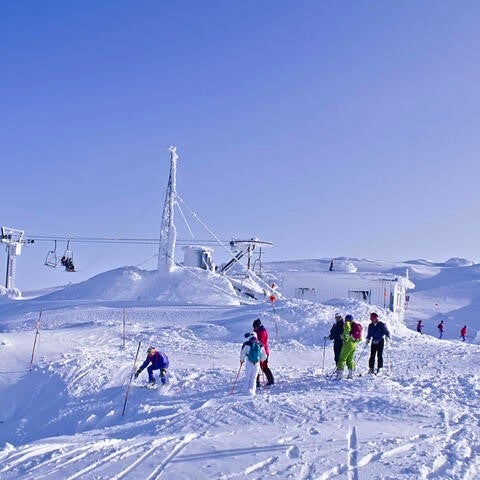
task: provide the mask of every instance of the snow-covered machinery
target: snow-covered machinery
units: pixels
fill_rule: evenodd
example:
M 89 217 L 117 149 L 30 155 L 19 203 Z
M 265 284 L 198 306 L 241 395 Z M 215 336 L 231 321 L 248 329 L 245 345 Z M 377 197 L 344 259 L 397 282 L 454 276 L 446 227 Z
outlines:
M 6 277 L 5 284 L 5 289 L 7 293 L 19 296 L 20 292 L 15 287 L 16 257 L 21 254 L 23 244 L 28 243 L 34 243 L 34 240 L 25 240 L 24 236 L 24 232 L 25 231 L 1 226 L 1 235 L 0 239 L 2 243 L 6 245 L 7 255 Z

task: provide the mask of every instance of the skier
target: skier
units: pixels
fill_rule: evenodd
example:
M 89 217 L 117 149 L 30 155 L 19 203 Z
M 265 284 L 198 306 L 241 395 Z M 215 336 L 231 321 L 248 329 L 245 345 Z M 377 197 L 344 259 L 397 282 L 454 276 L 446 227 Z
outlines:
M 343 343 L 338 362 L 337 363 L 337 375 L 336 377 L 338 380 L 342 378 L 345 365 L 347 365 L 349 372 L 347 378 L 353 378 L 354 364 L 354 358 L 357 344 L 361 339 L 355 338 L 351 335 L 352 329 L 353 316 L 349 314 L 345 316 L 345 320 L 342 337 L 343 337 Z
M 344 322 L 342 317 L 338 312 L 335 316 L 335 322 L 331 328 L 330 332 L 329 337 L 325 337 L 325 339 L 330 338 L 328 339 L 333 340 L 334 344 L 333 346 L 334 352 L 334 356 L 335 364 L 338 363 L 343 343 L 343 339 L 342 337 L 344 326 Z
M 368 327 L 366 340 L 367 346 L 372 339 L 369 363 L 369 374 L 379 374 L 383 366 L 383 351 L 385 343 L 384 337 L 390 338 L 390 334 L 385 324 L 378 320 L 378 314 L 374 312 L 370 314 L 370 320 L 371 322 Z M 377 368 L 376 373 L 374 370 L 376 355 L 377 357 Z
M 466 340 L 467 328 L 465 324 L 461 329 L 460 332 L 460 338 L 461 336 L 463 343 Z
M 162 384 L 167 384 L 167 370 L 169 366 L 169 361 L 167 355 L 163 352 L 157 351 L 154 347 L 150 346 L 147 350 L 147 357 L 143 363 L 136 372 L 134 376 L 136 380 L 141 372 L 146 368 L 147 368 L 149 384 L 152 388 L 155 384 L 155 379 L 153 373 L 154 370 L 160 370 L 160 379 Z
M 439 338 L 440 340 L 443 336 L 444 328 L 444 322 L 442 319 L 441 321 L 437 326 L 437 327 L 439 331 Z
M 417 324 L 417 325 L 416 329 L 418 333 L 422 334 L 422 330 L 424 325 L 422 323 L 420 319 Z
M 260 362 L 260 367 L 266 377 L 268 386 L 274 386 L 274 378 L 272 373 L 268 365 L 269 354 L 268 337 L 268 332 L 266 328 L 262 325 L 261 320 L 257 318 L 252 325 L 254 331 L 258 339 L 262 344 L 264 348 L 265 352 L 267 356 L 266 360 Z M 257 387 L 261 386 L 260 385 L 260 379 L 258 375 L 257 380 Z
M 240 364 L 245 363 L 245 388 L 253 397 L 256 393 L 256 380 L 260 370 L 260 362 L 268 358 L 262 343 L 257 340 L 256 332 L 254 332 L 244 334 L 248 340 L 243 343 L 240 353 Z

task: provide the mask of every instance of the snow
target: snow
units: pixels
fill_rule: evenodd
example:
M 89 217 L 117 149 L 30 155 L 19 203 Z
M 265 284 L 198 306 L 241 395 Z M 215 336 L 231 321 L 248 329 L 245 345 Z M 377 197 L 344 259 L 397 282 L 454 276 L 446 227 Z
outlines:
M 421 260 L 398 262 L 345 258 L 362 272 L 404 274 L 406 267 L 416 288 L 411 294 L 405 322 L 396 321 L 385 309 L 354 300 L 332 299 L 325 305 L 280 297 L 273 305 L 268 301 L 240 305 L 228 283 L 209 272 L 192 269 L 176 269 L 168 276 L 129 267 L 108 271 L 87 281 L 41 295 L 25 292 L 23 300 L 0 298 L 0 479 L 194 479 L 283 478 L 306 479 L 475 479 L 480 477 L 480 426 L 478 409 L 480 350 L 479 345 L 480 267 L 463 259 L 452 259 L 442 264 Z M 363 343 L 358 348 L 359 361 L 354 380 L 334 381 L 330 375 L 334 370 L 332 344 L 325 342 L 336 312 L 350 313 L 367 328 L 368 314 L 374 309 L 387 324 L 393 336 L 385 355 L 385 373 L 379 377 L 366 375 L 368 353 Z M 262 388 L 253 398 L 243 392 L 242 370 L 234 387 L 243 335 L 258 316 L 270 332 L 270 365 L 277 384 L 272 388 Z M 169 354 L 170 385 L 153 390 L 145 389 L 146 372 L 132 382 L 123 417 L 122 412 L 139 342 L 140 352 L 136 367 L 145 359 L 147 346 L 153 345 Z M 291 271 L 311 271 L 329 264 L 328 259 L 279 262 L 264 265 L 273 278 L 285 276 Z M 443 340 L 438 340 L 436 326 L 441 318 L 446 326 Z M 32 349 L 40 311 L 40 328 L 31 370 Z M 458 332 L 465 323 L 468 328 L 467 342 L 460 341 Z M 425 325 L 424 335 L 417 334 L 414 327 L 420 318 Z

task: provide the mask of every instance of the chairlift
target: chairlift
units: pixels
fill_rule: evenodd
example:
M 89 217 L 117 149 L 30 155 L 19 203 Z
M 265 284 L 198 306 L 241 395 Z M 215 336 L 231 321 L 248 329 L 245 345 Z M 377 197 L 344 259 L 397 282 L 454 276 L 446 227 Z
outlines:
M 57 242 L 58 241 L 54 240 L 55 244 L 54 245 L 54 249 L 48 252 L 45 259 L 44 265 L 49 267 L 54 268 L 57 266 L 58 262 L 57 254 L 56 253 L 57 246 Z
M 60 261 L 63 266 L 64 266 L 66 271 L 69 272 L 73 272 L 75 271 L 75 267 L 73 261 L 73 253 L 69 248 L 71 239 L 69 238 L 68 240 L 66 249 Z

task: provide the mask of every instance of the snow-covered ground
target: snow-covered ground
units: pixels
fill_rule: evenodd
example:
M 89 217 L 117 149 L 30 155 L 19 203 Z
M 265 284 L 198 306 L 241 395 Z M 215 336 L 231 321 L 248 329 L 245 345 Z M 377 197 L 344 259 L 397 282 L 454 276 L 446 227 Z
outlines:
M 254 479 L 277 478 L 310 479 L 480 479 L 480 421 L 478 396 L 480 388 L 479 306 L 480 302 L 480 266 L 457 258 L 439 265 L 426 261 L 392 263 L 352 259 L 359 270 L 403 273 L 407 267 L 417 288 L 412 293 L 404 324 L 394 321 L 387 311 L 353 300 L 337 299 L 323 305 L 283 298 L 272 304 L 237 305 L 224 282 L 206 282 L 198 276 L 177 272 L 169 283 L 134 269 L 120 269 L 42 297 L 15 300 L 0 299 L 0 479 L 26 479 Z M 351 313 L 367 327 L 368 313 L 375 309 L 392 331 L 392 340 L 385 354 L 386 372 L 380 377 L 365 375 L 368 355 L 361 343 L 356 378 L 336 381 L 329 374 L 334 370 L 332 344 L 324 342 L 336 312 Z M 254 399 L 242 393 L 241 373 L 232 395 L 243 335 L 259 316 L 271 335 L 270 365 L 277 383 L 272 389 L 262 388 Z M 126 394 L 139 344 L 140 350 L 137 366 L 145 359 L 147 346 L 153 345 L 167 353 L 171 363 L 169 385 L 155 390 L 145 389 L 146 372 L 132 382 L 124 412 Z M 316 260 L 267 264 L 272 273 L 310 267 Z M 444 339 L 438 340 L 436 326 L 440 318 L 447 324 Z M 40 328 L 31 370 L 35 328 L 41 310 Z M 460 342 L 458 330 L 467 323 L 467 342 Z M 420 318 L 425 325 L 424 335 L 416 334 L 414 326 Z

